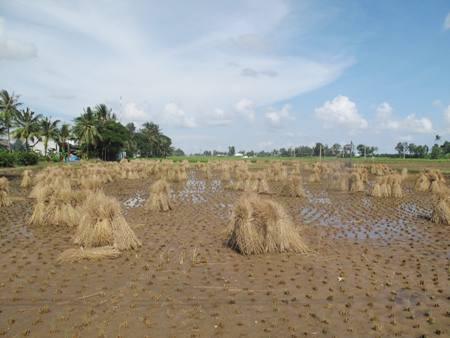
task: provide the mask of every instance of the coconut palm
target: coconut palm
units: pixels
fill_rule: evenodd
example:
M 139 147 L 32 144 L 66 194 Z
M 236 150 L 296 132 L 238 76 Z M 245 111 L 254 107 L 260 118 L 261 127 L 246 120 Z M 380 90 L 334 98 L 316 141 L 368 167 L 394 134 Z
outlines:
M 63 149 L 66 147 L 67 143 L 68 140 L 71 134 L 70 125 L 66 123 L 59 128 L 58 133 L 58 137 L 57 139 L 60 149 L 66 150 L 67 154 L 69 149 Z
M 95 116 L 98 121 L 102 122 L 110 120 L 116 120 L 116 116 L 113 112 L 112 114 L 112 109 L 108 108 L 105 104 L 99 104 L 94 107 L 94 112 Z
M 152 152 L 151 156 L 156 156 L 159 154 L 161 146 L 161 131 L 158 125 L 154 123 L 150 122 L 143 123 L 143 127 L 142 132 L 146 135 L 148 140 L 151 145 Z
M 6 131 L 7 136 L 8 140 L 8 148 L 11 152 L 11 128 L 13 127 L 14 117 L 17 113 L 21 104 L 18 100 L 19 96 L 13 93 L 9 94 L 7 90 L 0 90 L 0 117 L 1 123 Z
M 35 115 L 35 113 L 28 108 L 22 111 L 17 111 L 15 118 L 15 124 L 16 128 L 13 133 L 13 137 L 20 139 L 24 139 L 25 141 L 26 150 L 29 151 L 29 139 L 33 142 L 36 137 L 39 141 L 40 125 L 40 120 L 42 116 L 39 114 Z
M 51 139 L 56 140 L 58 137 L 58 126 L 59 120 L 52 121 L 50 117 L 44 117 L 46 118 L 42 119 L 40 125 L 41 129 L 40 134 L 43 138 L 44 146 L 44 155 L 47 156 L 48 142 Z
M 98 140 L 102 139 L 98 129 L 98 121 L 94 113 L 90 107 L 87 107 L 82 115 L 76 118 L 75 121 L 74 132 L 79 141 L 81 146 L 86 146 L 87 151 L 87 155 L 89 158 L 89 152 L 90 146 L 94 146 Z

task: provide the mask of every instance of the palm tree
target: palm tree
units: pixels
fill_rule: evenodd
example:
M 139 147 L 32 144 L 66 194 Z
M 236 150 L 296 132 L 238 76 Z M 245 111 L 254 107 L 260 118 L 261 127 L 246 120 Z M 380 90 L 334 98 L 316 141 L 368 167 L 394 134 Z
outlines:
M 116 116 L 113 112 L 112 114 L 112 109 L 108 108 L 105 104 L 99 104 L 94 107 L 94 112 L 95 116 L 98 121 L 103 122 L 110 120 L 116 120 Z
M 6 130 L 8 141 L 8 148 L 11 153 L 11 141 L 10 137 L 11 137 L 10 133 L 13 126 L 14 117 L 18 111 L 21 104 L 18 100 L 20 96 L 18 96 L 13 93 L 10 95 L 7 90 L 2 90 L 0 93 L 0 118 L 4 127 Z
M 34 141 L 34 138 L 37 137 L 39 141 L 40 125 L 40 120 L 42 116 L 40 114 L 34 115 L 36 114 L 27 107 L 25 111 L 17 111 L 15 118 L 15 124 L 17 128 L 14 130 L 13 135 L 15 138 L 24 139 L 25 141 L 26 150 L 29 151 L 29 140 Z
M 156 156 L 160 153 L 161 143 L 161 131 L 158 125 L 152 122 L 147 122 L 143 124 L 143 133 L 147 136 L 148 140 L 151 145 L 151 148 L 152 156 Z
M 89 147 L 96 144 L 97 140 L 101 140 L 101 136 L 97 128 L 98 122 L 94 113 L 90 107 L 87 107 L 84 111 L 84 113 L 80 116 L 75 119 L 75 123 L 74 132 L 78 139 L 81 145 L 86 146 L 87 150 L 87 155 L 89 159 Z
M 66 123 L 62 125 L 58 131 L 58 141 L 60 149 L 66 150 L 67 154 L 69 149 L 64 149 L 71 134 L 70 125 Z
M 44 140 L 44 155 L 47 156 L 48 143 L 49 139 L 57 140 L 58 136 L 58 126 L 59 120 L 52 121 L 51 118 L 45 117 L 45 118 L 41 120 L 41 131 L 40 133 Z

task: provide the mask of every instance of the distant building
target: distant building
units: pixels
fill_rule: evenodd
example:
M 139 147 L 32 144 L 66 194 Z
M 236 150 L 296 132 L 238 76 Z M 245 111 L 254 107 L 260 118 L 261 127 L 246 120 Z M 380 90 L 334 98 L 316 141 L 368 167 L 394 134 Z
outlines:
M 48 153 L 52 151 L 58 151 L 58 147 L 57 143 L 52 140 L 49 140 L 48 142 L 47 153 Z M 45 152 L 44 143 L 41 141 L 39 141 L 33 148 L 33 150 L 38 151 L 42 154 L 46 153 Z
M 242 157 L 245 155 L 241 153 L 235 153 L 235 155 L 233 156 L 238 157 Z

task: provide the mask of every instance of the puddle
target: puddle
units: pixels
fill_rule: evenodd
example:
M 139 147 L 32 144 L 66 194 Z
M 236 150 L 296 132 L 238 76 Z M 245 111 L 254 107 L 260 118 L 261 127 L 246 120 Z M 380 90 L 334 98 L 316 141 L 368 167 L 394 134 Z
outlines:
M 15 239 L 16 237 L 23 238 L 31 239 L 35 237 L 34 234 L 27 226 L 21 225 L 22 226 L 18 226 L 11 229 L 11 231 L 8 231 L 7 236 L 8 239 Z
M 124 206 L 128 209 L 132 208 L 136 208 L 140 207 L 144 204 L 145 200 L 146 199 L 142 198 L 140 193 L 136 193 L 135 196 L 132 197 L 123 202 Z
M 325 191 L 323 191 L 316 196 L 313 195 L 310 191 L 306 190 L 305 191 L 306 198 L 307 198 L 309 203 L 314 204 L 331 204 L 331 200 L 330 199 Z
M 184 186 L 183 189 L 175 193 L 175 197 L 180 200 L 195 203 L 193 204 L 203 203 L 208 200 L 203 196 L 206 191 L 207 187 L 206 181 L 197 179 L 192 176 L 189 177 Z
M 418 206 L 417 205 L 416 203 L 412 202 L 405 202 L 400 205 L 400 210 L 404 212 L 412 215 L 417 217 L 426 218 L 430 218 L 432 214 L 432 210 L 425 209 Z
M 361 225 L 351 224 L 345 226 L 342 234 L 345 238 L 358 240 L 371 239 L 381 239 L 385 240 L 402 239 L 411 239 L 413 238 L 418 240 L 423 238 L 423 235 L 414 227 L 405 220 L 401 219 L 396 220 L 388 219 L 383 219 L 376 221 L 372 224 L 365 224 Z
M 420 240 L 424 238 L 424 234 L 417 228 L 407 220 L 401 219 L 390 219 L 386 218 L 374 220 L 367 219 L 365 220 L 343 220 L 340 215 L 333 213 L 329 213 L 325 210 L 320 209 L 313 207 L 305 207 L 300 211 L 301 221 L 304 224 L 309 224 L 324 227 L 326 233 L 333 238 L 340 239 L 344 239 L 365 240 L 369 239 L 390 240 L 409 240 L 411 239 Z
M 423 295 L 416 293 L 406 289 L 401 289 L 401 290 L 397 292 L 395 299 L 395 303 L 401 305 L 414 305 L 418 302 L 424 300 L 425 298 Z
M 365 196 L 362 200 L 362 206 L 367 209 L 369 209 L 373 207 L 373 203 L 372 200 L 366 197 Z

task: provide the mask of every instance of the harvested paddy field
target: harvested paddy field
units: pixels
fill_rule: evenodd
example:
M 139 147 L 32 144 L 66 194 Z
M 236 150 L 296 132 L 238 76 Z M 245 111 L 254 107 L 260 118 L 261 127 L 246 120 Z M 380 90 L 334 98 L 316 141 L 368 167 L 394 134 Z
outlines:
M 299 162 L 258 164 L 258 171 L 245 162 L 181 163 L 146 161 L 134 161 L 112 164 L 86 164 L 51 168 L 32 173 L 32 187 L 21 187 L 22 179 L 19 172 L 5 173 L 9 183 L 8 197 L 12 204 L 0 207 L 0 259 L 1 277 L 0 336 L 67 337 L 154 337 L 158 336 L 179 337 L 243 336 L 254 337 L 359 337 L 398 336 L 409 337 L 449 335 L 449 260 L 450 228 L 443 217 L 435 218 L 438 203 L 448 203 L 448 180 L 437 171 L 410 174 L 381 165 L 347 168 L 343 163 L 303 164 Z M 244 242 L 257 252 L 252 230 L 262 228 L 261 254 L 245 254 Z M 292 231 L 288 237 L 274 237 L 275 246 L 264 242 L 271 235 L 287 230 Z M 303 250 L 289 242 L 295 234 L 301 242 Z M 401 196 L 392 197 L 396 183 L 400 186 Z M 92 249 L 107 250 L 101 260 Z M 75 256 L 72 260 L 60 255 L 67 250 Z M 79 229 L 81 223 L 92 224 L 92 229 Z M 100 238 L 90 232 L 98 228 L 102 229 Z M 43 217 L 37 213 L 40 202 L 44 211 Z M 421 175 L 426 184 L 418 187 Z M 64 192 L 57 190 L 66 185 Z

